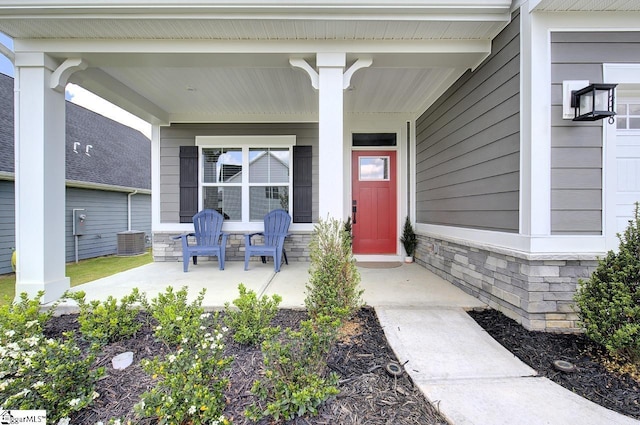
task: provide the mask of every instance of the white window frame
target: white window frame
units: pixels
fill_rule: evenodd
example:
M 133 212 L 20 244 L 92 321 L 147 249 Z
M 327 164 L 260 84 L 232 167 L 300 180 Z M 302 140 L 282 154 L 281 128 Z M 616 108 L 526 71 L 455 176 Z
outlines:
M 616 120 L 622 118 L 627 118 L 627 128 L 622 129 L 618 128 L 616 123 L 616 130 L 628 134 L 634 134 L 640 131 L 640 127 L 636 128 L 628 128 L 630 122 L 629 121 L 630 118 L 639 118 L 640 116 L 639 114 L 630 115 L 628 108 L 629 104 L 640 104 L 640 99 L 636 97 L 617 97 L 616 100 L 617 104 L 625 104 L 627 107 L 627 114 L 620 114 L 618 113 L 615 117 Z M 616 111 L 618 111 L 618 107 L 616 105 Z
M 208 148 L 238 148 L 242 150 L 242 162 L 243 176 L 242 184 L 229 184 L 229 186 L 241 186 L 241 200 L 242 204 L 241 221 L 225 221 L 225 229 L 230 230 L 247 230 L 262 229 L 262 221 L 250 221 L 250 186 L 263 186 L 286 185 L 284 184 L 267 184 L 257 183 L 252 185 L 249 181 L 249 150 L 257 148 L 271 148 L 288 149 L 290 161 L 289 168 L 289 205 L 288 212 L 293 217 L 293 169 L 295 165 L 293 161 L 293 148 L 296 144 L 296 135 L 252 135 L 250 136 L 196 136 L 196 145 L 199 149 L 198 178 L 198 202 L 199 210 L 203 209 L 203 186 L 208 185 L 216 186 L 219 184 L 203 184 L 203 166 L 204 156 L 202 150 Z

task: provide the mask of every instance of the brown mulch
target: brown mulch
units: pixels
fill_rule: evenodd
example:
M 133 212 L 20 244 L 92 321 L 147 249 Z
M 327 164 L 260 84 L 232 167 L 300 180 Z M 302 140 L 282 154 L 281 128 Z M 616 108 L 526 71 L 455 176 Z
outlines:
M 583 335 L 569 334 L 558 334 L 528 331 L 513 320 L 494 310 L 468 312 L 472 318 L 482 326 L 490 335 L 524 362 L 537 371 L 539 375 L 546 377 L 566 388 L 600 405 L 635 419 L 640 419 L 640 382 L 634 379 L 628 374 L 609 370 L 603 365 L 612 363 L 605 349 Z M 577 366 L 577 372 L 568 373 L 559 371 L 552 365 L 554 360 L 564 360 Z
M 301 417 L 288 422 L 295 425 L 310 424 L 447 424 L 406 374 L 398 378 L 391 377 L 385 370 L 387 363 L 396 359 L 386 340 L 373 308 L 362 308 L 347 326 L 332 351 L 328 362 L 329 368 L 340 375 L 339 389 L 341 393 L 323 405 L 315 417 Z M 154 421 L 141 421 L 135 418 L 132 411 L 141 394 L 152 387 L 151 378 L 142 370 L 139 360 L 169 353 L 172 349 L 154 339 L 151 321 L 141 313 L 145 326 L 134 338 L 105 346 L 101 351 L 97 360 L 97 366 L 105 366 L 107 376 L 98 382 L 97 392 L 101 395 L 93 405 L 70 418 L 73 425 L 95 425 L 99 420 L 107 424 L 108 419 L 118 417 L 131 419 L 135 424 L 152 424 Z M 243 412 L 255 400 L 249 390 L 263 369 L 262 356 L 260 349 L 239 344 L 227 337 L 225 355 L 235 358 L 230 373 L 230 386 L 226 392 L 227 404 L 224 414 L 236 424 L 256 424 L 244 417 Z M 79 329 L 76 314 L 52 318 L 45 331 L 48 337 L 60 336 L 63 331 Z M 295 328 L 307 317 L 305 312 L 293 310 L 280 310 L 272 324 L 278 326 Z M 134 351 L 134 363 L 122 372 L 111 368 L 111 357 L 126 351 Z M 270 420 L 265 419 L 257 423 L 262 425 L 271 424 Z M 89 345 L 81 341 L 85 349 Z

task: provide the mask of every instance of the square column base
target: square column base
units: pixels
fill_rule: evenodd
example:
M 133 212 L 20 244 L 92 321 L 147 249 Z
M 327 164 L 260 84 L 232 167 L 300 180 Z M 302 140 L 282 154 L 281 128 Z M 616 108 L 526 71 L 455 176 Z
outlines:
M 26 292 L 29 298 L 32 299 L 36 297 L 39 291 L 45 291 L 44 295 L 40 302 L 43 304 L 47 304 L 58 300 L 66 291 L 70 289 L 70 277 L 65 277 L 58 280 L 43 282 L 35 282 L 31 283 L 22 281 L 20 283 L 16 283 L 16 300 L 18 300 L 21 293 Z

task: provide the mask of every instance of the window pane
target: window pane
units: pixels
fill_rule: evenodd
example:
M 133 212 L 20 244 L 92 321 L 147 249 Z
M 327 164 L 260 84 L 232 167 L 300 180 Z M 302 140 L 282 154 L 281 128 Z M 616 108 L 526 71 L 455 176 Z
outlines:
M 640 104 L 629 104 L 629 115 L 640 115 Z
M 359 179 L 362 181 L 384 181 L 389 180 L 389 157 L 359 157 Z
M 627 127 L 627 119 L 625 116 L 624 118 L 620 117 L 616 117 L 616 123 L 617 129 L 626 129 Z
M 616 113 L 622 115 L 626 115 L 627 113 L 627 105 L 625 104 L 620 104 L 616 105 Z
M 224 148 L 207 148 L 203 150 L 203 183 L 242 183 L 242 150 L 239 148 L 230 149 Z
M 288 211 L 289 194 L 289 190 L 288 186 L 254 186 L 250 188 L 250 221 L 262 221 L 265 215 L 269 212 L 275 209 L 283 209 Z
M 223 214 L 226 220 L 237 221 L 241 221 L 242 204 L 241 199 L 241 187 L 211 186 L 203 187 L 203 209 L 213 209 Z
M 640 118 L 629 118 L 629 129 L 640 129 Z
M 289 177 L 290 151 L 286 148 L 251 148 L 249 154 L 249 167 L 250 183 L 289 183 Z

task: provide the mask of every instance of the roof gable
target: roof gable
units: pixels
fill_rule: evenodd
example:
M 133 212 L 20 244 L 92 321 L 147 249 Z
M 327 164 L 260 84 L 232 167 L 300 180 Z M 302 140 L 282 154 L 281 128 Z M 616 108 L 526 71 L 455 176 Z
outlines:
M 70 102 L 66 102 L 66 180 L 142 189 L 151 189 L 150 159 L 151 155 L 150 140 L 138 131 Z M 14 172 L 14 129 L 13 78 L 0 74 L 0 153 L 0 171 Z

